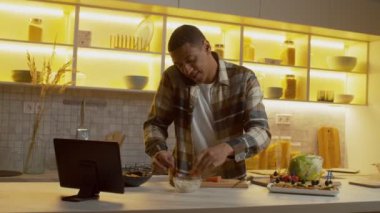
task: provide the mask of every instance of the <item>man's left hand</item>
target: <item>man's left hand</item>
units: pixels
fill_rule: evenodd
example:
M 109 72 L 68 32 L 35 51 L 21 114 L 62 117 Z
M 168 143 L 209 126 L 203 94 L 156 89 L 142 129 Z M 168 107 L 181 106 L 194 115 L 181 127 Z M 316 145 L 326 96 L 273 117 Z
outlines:
M 197 156 L 192 172 L 194 174 L 202 174 L 203 171 L 222 165 L 226 160 L 229 155 L 233 154 L 233 150 L 231 146 L 229 144 L 225 143 L 221 143 L 212 147 L 210 147 L 204 150 Z

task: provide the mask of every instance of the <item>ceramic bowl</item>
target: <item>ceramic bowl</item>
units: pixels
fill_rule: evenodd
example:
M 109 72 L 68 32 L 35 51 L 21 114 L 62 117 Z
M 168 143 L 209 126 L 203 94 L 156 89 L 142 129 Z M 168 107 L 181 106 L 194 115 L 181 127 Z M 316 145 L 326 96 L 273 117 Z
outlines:
M 348 94 L 337 94 L 336 96 L 335 94 L 334 101 L 335 103 L 339 103 L 346 104 L 351 103 L 354 98 L 354 95 Z
M 146 76 L 131 75 L 127 75 L 126 77 L 125 75 L 125 79 L 126 87 L 129 89 L 143 89 L 146 85 L 148 82 L 148 77 Z
M 151 178 L 152 174 L 151 172 L 147 172 L 136 171 L 132 172 L 124 172 L 123 175 L 125 186 L 130 187 L 137 187 L 143 184 L 149 180 Z
M 186 193 L 193 192 L 199 189 L 201 185 L 202 181 L 202 180 L 200 177 L 196 176 L 176 176 L 174 177 L 173 178 L 174 185 L 175 187 L 177 192 Z
M 12 78 L 15 82 L 30 83 L 32 82 L 32 78 L 29 70 L 12 70 Z M 37 77 L 39 82 L 41 79 L 41 72 L 37 72 Z
M 330 69 L 346 71 L 352 71 L 356 65 L 357 63 L 357 59 L 356 57 L 346 56 L 336 56 L 332 57 L 328 57 L 327 60 L 327 64 Z
M 265 97 L 271 99 L 279 99 L 283 94 L 283 88 L 279 87 L 267 87 L 265 91 Z

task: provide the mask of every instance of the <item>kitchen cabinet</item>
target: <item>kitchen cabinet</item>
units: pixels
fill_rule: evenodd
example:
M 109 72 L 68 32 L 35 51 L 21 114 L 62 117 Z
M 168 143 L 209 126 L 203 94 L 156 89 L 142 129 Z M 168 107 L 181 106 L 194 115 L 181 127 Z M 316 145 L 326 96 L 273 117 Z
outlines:
M 98 6 L 29 1 L 23 2 L 3 1 L 0 17 L 9 21 L 0 23 L 4 30 L 0 31 L 0 42 L 1 82 L 13 82 L 12 69 L 27 69 L 26 56 L 27 50 L 39 60 L 50 55 L 53 46 L 56 45 L 56 64 L 61 65 L 69 59 L 73 59 L 72 73 L 68 73 L 67 80 L 73 80 L 73 86 L 78 87 L 119 90 L 126 90 L 125 77 L 129 75 L 147 76 L 149 80 L 143 91 L 154 92 L 158 86 L 162 72 L 172 63 L 167 51 L 167 43 L 174 29 L 183 24 L 192 24 L 200 28 L 209 40 L 213 49 L 223 47 L 223 58 L 230 62 L 246 66 L 254 70 L 260 81 L 263 91 L 270 87 L 283 87 L 285 92 L 285 77 L 291 75 L 296 79 L 295 97 L 287 100 L 295 101 L 318 102 L 317 93 L 321 90 L 333 91 L 337 94 L 346 93 L 355 95 L 352 104 L 363 105 L 367 103 L 368 43 L 365 39 L 348 38 L 348 36 L 331 33 L 326 35 L 314 34 L 310 31 L 295 30 L 284 26 L 262 27 L 265 20 L 259 20 L 235 22 L 243 17 L 235 16 L 232 21 L 218 19 L 218 14 L 210 13 L 197 16 L 197 12 L 180 9 L 176 12 L 167 11 L 159 13 L 140 9 L 128 10 L 126 6 L 118 8 L 102 8 Z M 327 63 L 328 59 L 336 56 L 351 56 L 356 58 L 358 64 L 351 70 L 336 69 Z M 28 20 L 36 17 L 42 19 L 43 38 L 38 42 L 28 40 Z M 241 1 L 238 5 L 244 4 L 246 8 L 256 8 L 257 1 Z M 195 3 L 188 1 L 178 1 L 181 7 L 194 7 Z M 289 49 L 288 44 L 292 45 L 293 55 L 290 63 L 286 54 Z M 215 6 L 215 11 L 223 12 L 225 9 Z M 22 15 L 14 12 L 22 8 Z
M 159 5 L 171 7 L 178 7 L 178 0 L 159 0 L 161 1 L 153 0 L 126 0 L 126 1 L 139 3 L 148 4 Z

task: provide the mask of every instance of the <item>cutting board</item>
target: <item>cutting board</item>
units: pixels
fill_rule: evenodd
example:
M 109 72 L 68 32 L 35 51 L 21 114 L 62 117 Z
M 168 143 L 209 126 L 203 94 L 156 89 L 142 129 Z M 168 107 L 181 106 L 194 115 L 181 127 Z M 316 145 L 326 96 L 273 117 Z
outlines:
M 341 167 L 341 152 L 340 145 L 339 132 L 337 128 L 331 127 L 321 127 L 318 131 L 317 138 L 318 136 L 318 152 L 320 156 L 324 158 L 323 164 L 323 168 L 336 168 Z
M 375 188 L 380 188 L 380 180 L 363 179 L 357 179 L 359 180 L 355 180 L 349 181 L 349 184 L 362 186 L 366 187 Z
M 217 182 L 203 181 L 201 185 L 202 188 L 248 188 L 249 186 L 248 182 L 246 181 L 242 181 L 235 179 L 221 179 L 221 180 Z

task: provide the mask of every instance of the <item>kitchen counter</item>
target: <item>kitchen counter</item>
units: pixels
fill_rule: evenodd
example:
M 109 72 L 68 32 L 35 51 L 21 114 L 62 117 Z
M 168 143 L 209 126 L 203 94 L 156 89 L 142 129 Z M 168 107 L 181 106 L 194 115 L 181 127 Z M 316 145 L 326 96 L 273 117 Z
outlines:
M 250 185 L 249 189 L 239 189 L 203 188 L 193 193 L 178 193 L 168 184 L 166 176 L 153 176 L 150 181 L 139 187 L 127 187 L 124 194 L 117 194 L 101 192 L 99 200 L 94 200 L 77 203 L 65 202 L 61 201 L 61 196 L 68 196 L 78 193 L 77 189 L 64 188 L 60 187 L 58 182 L 0 182 L 0 212 L 77 212 L 81 211 L 100 212 L 109 212 L 113 211 L 128 212 L 194 212 L 200 213 L 207 212 L 230 213 L 236 211 L 240 213 L 251 212 L 305 212 L 309 213 L 318 212 L 380 212 L 380 189 L 367 188 L 353 185 L 349 185 L 347 180 L 341 180 L 342 184 L 341 190 L 339 195 L 335 197 L 296 195 L 269 193 L 265 187 L 254 185 Z

